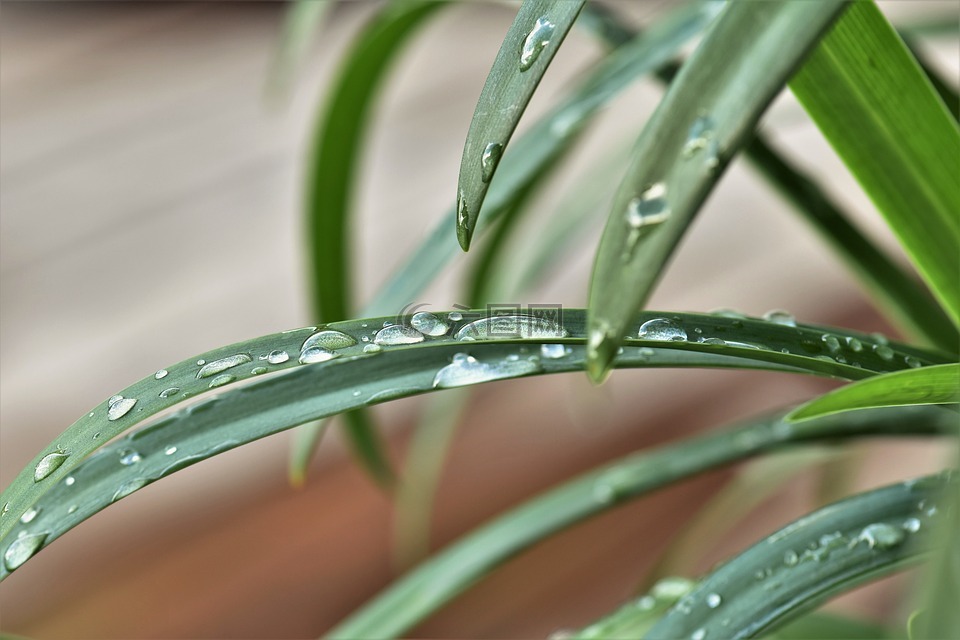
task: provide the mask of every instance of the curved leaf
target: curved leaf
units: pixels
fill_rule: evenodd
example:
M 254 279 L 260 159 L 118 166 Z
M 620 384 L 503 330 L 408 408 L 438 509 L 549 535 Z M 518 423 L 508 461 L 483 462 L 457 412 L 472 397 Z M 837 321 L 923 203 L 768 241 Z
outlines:
M 468 250 L 478 216 L 490 182 L 495 174 L 501 156 L 542 77 L 583 6 L 586 0 L 524 0 L 514 21 L 506 35 L 481 92 L 465 143 L 458 181 L 456 229 L 458 241 L 464 251 Z
M 894 372 L 850 384 L 818 397 L 802 405 L 789 414 L 788 419 L 794 421 L 804 420 L 824 415 L 868 408 L 893 406 L 960 403 L 960 364 L 953 363 Z
M 818 606 L 830 597 L 915 563 L 922 559 L 932 548 L 931 518 L 919 504 L 935 504 L 946 482 L 941 477 L 930 477 L 897 484 L 854 496 L 809 514 L 754 545 L 707 576 L 654 626 L 647 635 L 651 640 L 698 637 L 748 638 L 772 631 L 788 621 Z
M 613 508 L 632 498 L 709 469 L 792 443 L 855 437 L 860 435 L 940 433 L 951 430 L 952 415 L 940 409 L 910 407 L 848 415 L 841 419 L 830 417 L 807 423 L 790 425 L 774 417 L 734 430 L 712 433 L 652 451 L 637 453 L 584 474 L 513 509 L 474 531 L 426 561 L 385 590 L 329 633 L 332 638 L 388 638 L 400 636 L 499 565 L 547 537 L 585 519 Z
M 51 509 L 49 541 L 108 503 L 123 482 L 151 480 L 213 454 L 302 423 L 391 399 L 451 386 L 533 374 L 572 371 L 583 367 L 585 313 L 581 310 L 563 310 L 563 327 L 525 316 L 495 324 L 481 312 L 462 313 L 458 320 L 445 319 L 446 333 L 429 339 L 408 327 L 383 328 L 383 318 L 331 324 L 317 332 L 312 327 L 238 343 L 177 364 L 137 382 L 82 417 L 37 456 L 1 495 L 0 542 L 9 543 L 23 513 L 42 502 L 45 493 L 66 490 L 68 496 L 85 491 L 89 501 L 67 518 Z M 821 328 L 787 326 L 766 321 L 697 314 L 639 315 L 636 326 L 669 322 L 675 331 L 687 331 L 694 341 L 663 341 L 661 335 L 626 340 L 619 366 L 666 367 L 734 367 L 805 373 L 855 379 L 906 367 L 908 357 L 929 365 L 943 362 L 945 356 L 902 345 L 878 343 L 868 335 L 838 332 L 829 335 L 856 340 L 860 350 L 833 354 Z M 130 437 L 141 447 L 143 437 L 163 438 L 156 446 L 176 446 L 174 453 L 148 457 L 141 452 L 135 465 L 121 465 L 112 457 L 100 458 L 97 474 L 109 473 L 97 489 L 66 482 L 86 457 L 116 436 L 191 397 L 272 371 L 292 370 L 285 374 L 260 380 L 151 425 Z M 571 352 L 540 357 L 538 352 L 522 351 L 547 343 L 568 343 Z M 539 336 L 527 347 L 517 345 L 518 331 Z M 450 364 L 455 354 L 468 352 L 478 360 Z M 392 346 L 398 336 L 414 343 Z M 47 525 L 45 516 L 29 527 Z
M 588 347 L 588 374 L 597 382 L 607 374 L 632 315 L 646 302 L 670 255 L 733 154 L 747 141 L 758 119 L 802 59 L 846 5 L 838 1 L 815 2 L 731 3 L 725 10 L 680 71 L 642 133 L 634 151 L 634 159 L 617 194 L 598 250 L 590 287 L 590 339 Z
M 891 25 L 872 2 L 857 2 L 822 42 L 790 83 L 791 89 L 881 213 L 956 326 L 960 326 L 960 271 L 956 267 L 960 250 L 960 181 L 960 129 Z
M 285 12 L 280 39 L 268 72 L 265 93 L 268 99 L 281 101 L 287 99 L 295 76 L 305 57 L 312 39 L 321 28 L 336 4 L 337 0 L 293 0 Z

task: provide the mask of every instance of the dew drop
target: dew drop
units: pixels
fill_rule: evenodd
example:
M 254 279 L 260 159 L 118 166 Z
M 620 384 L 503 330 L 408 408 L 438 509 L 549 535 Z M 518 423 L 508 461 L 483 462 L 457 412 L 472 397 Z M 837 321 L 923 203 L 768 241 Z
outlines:
M 338 330 L 322 330 L 308 337 L 301 347 L 301 352 L 311 348 L 318 347 L 329 350 L 337 350 L 355 345 L 358 342 L 351 336 Z M 279 364 L 272 362 L 270 364 Z
M 669 603 L 675 602 L 692 591 L 695 585 L 693 581 L 686 578 L 673 576 L 664 578 L 655 583 L 650 592 L 655 599 Z
M 378 331 L 374 339 L 374 343 L 383 346 L 393 346 L 418 343 L 424 341 L 424 335 L 415 329 L 405 325 L 393 325 L 384 328 Z
M 363 347 L 363 353 L 377 353 L 383 350 L 381 346 L 376 344 L 368 344 Z
M 463 190 L 458 193 L 457 204 L 457 225 L 460 229 L 466 227 L 469 218 L 469 214 Z
M 251 358 L 248 354 L 242 353 L 213 361 L 207 364 L 202 367 L 197 374 L 198 379 L 210 377 L 220 373 L 226 370 L 237 366 L 243 364 L 251 362 Z
M 422 333 L 434 337 L 444 336 L 450 329 L 449 325 L 435 315 L 429 312 L 418 312 L 413 315 L 410 323 L 413 328 Z
M 705 344 L 719 346 L 724 346 L 728 343 L 722 339 L 712 337 L 708 338 L 702 339 L 702 343 Z
M 178 451 L 178 447 L 170 445 L 166 448 L 164 452 L 165 455 L 172 455 Z
M 704 640 L 707 634 L 706 629 L 700 628 L 695 631 L 690 636 L 691 640 Z
M 647 188 L 638 196 L 631 199 L 627 205 L 626 216 L 626 221 L 632 229 L 637 230 L 645 227 L 656 226 L 666 221 L 670 215 L 670 211 L 666 187 L 663 183 L 657 183 Z
M 885 523 L 875 523 L 869 525 L 862 530 L 857 538 L 856 542 L 865 542 L 869 548 L 885 549 L 894 547 L 902 543 L 905 537 L 904 531 Z
M 269 353 L 265 358 L 269 364 L 275 365 L 283 363 L 289 361 L 289 356 L 287 352 L 283 350 L 274 350 Z
M 117 489 L 112 498 L 112 503 L 129 495 L 142 488 L 148 484 L 148 480 L 144 478 L 136 478 L 124 483 Z
M 34 481 L 38 482 L 49 476 L 64 463 L 69 454 L 61 451 L 57 451 L 46 455 L 39 461 L 35 469 L 34 477 Z
M 794 316 L 785 310 L 776 309 L 767 312 L 763 315 L 763 319 L 775 324 L 794 327 L 796 326 L 796 320 Z
M 918 368 L 922 366 L 922 363 L 917 359 L 909 355 L 904 358 L 905 363 L 911 368 Z
M 797 553 L 792 550 L 787 550 L 784 554 L 784 564 L 791 567 L 797 565 L 799 561 L 799 557 Z
M 214 388 L 222 386 L 230 383 L 236 380 L 235 376 L 228 374 L 223 374 L 215 377 L 209 382 L 208 388 Z
M 909 518 L 904 521 L 902 526 L 904 530 L 913 533 L 917 532 L 921 527 L 921 523 L 919 519 L 915 518 Z
M 37 534 L 31 534 L 18 538 L 11 543 L 4 553 L 4 565 L 8 571 L 13 571 L 22 565 L 42 547 L 43 543 L 47 537 L 48 533 L 39 533 Z
M 461 321 L 463 317 L 461 313 L 456 311 L 454 312 L 450 312 L 447 317 L 449 321 L 456 322 Z
M 40 509 L 31 507 L 22 514 L 19 521 L 23 524 L 27 524 L 33 521 L 39 513 Z
M 75 484 L 76 480 L 73 476 L 68 476 L 65 480 L 65 485 L 67 486 L 71 486 Z
M 268 368 L 260 366 L 259 367 L 255 367 L 250 371 L 251 375 L 260 375 L 264 374 L 268 372 Z
M 168 398 L 177 394 L 181 390 L 177 387 L 170 387 L 160 392 L 159 397 L 162 398 Z
M 78 510 L 78 506 L 76 505 L 72 505 L 68 508 L 67 512 L 68 514 L 72 514 L 74 513 Z
M 714 123 L 709 117 L 702 115 L 695 120 L 690 129 L 684 146 L 682 150 L 683 157 L 687 158 L 691 157 L 708 146 L 709 141 L 713 139 L 714 135 Z
M 130 466 L 135 464 L 142 460 L 142 457 L 138 451 L 128 449 L 120 451 L 120 463 L 126 466 Z
M 568 351 L 566 346 L 562 344 L 543 344 L 541 347 L 541 356 L 548 359 L 558 359 L 567 355 Z
M 203 365 L 207 362 L 203 359 L 198 359 L 196 363 L 199 366 Z
M 499 315 L 490 317 L 485 317 L 464 325 L 455 334 L 456 340 L 478 340 L 532 338 L 559 338 L 566 337 L 569 333 L 561 326 L 552 320 L 542 317 L 527 315 Z
M 164 378 L 168 375 L 168 371 L 164 369 L 161 369 L 155 373 L 155 379 L 159 380 Z
M 639 329 L 638 337 L 642 339 L 657 341 L 683 341 L 687 340 L 687 336 L 686 332 L 678 322 L 667 318 L 654 318 L 643 323 Z
M 861 352 L 863 348 L 862 342 L 858 339 L 854 337 L 847 337 L 846 342 L 849 349 L 854 352 Z
M 722 598 L 719 594 L 715 593 L 710 593 L 706 598 L 706 603 L 709 608 L 714 609 L 720 606 L 722 602 Z
M 339 354 L 330 351 L 321 347 L 311 347 L 301 352 L 299 359 L 300 364 L 309 364 L 322 362 L 339 357 Z
M 124 398 L 121 396 L 114 396 L 109 403 L 107 414 L 108 421 L 114 421 L 123 417 L 136 405 L 138 399 L 130 398 Z
M 820 337 L 822 341 L 830 352 L 835 354 L 840 352 L 841 348 L 839 341 L 835 336 L 828 334 L 824 334 Z
M 521 46 L 520 53 L 519 67 L 522 72 L 531 68 L 541 53 L 549 44 L 555 29 L 555 25 L 544 17 L 539 17 L 532 30 L 529 32 Z
M 644 595 L 635 602 L 635 606 L 641 610 L 646 611 L 652 610 L 656 604 L 656 599 L 649 595 Z
M 439 370 L 433 379 L 433 388 L 449 388 L 462 386 L 495 380 L 520 376 L 538 371 L 540 367 L 538 361 L 524 360 L 505 361 L 494 363 L 487 363 L 479 361 L 466 353 L 459 353 L 453 356 L 452 362 Z
M 877 356 L 883 360 L 888 362 L 893 360 L 894 354 L 893 350 L 888 346 L 884 344 L 877 344 L 879 345 L 874 345 L 873 349 Z
M 486 145 L 481 156 L 481 180 L 485 183 L 489 182 L 492 178 L 503 152 L 503 145 L 499 143 L 493 142 Z

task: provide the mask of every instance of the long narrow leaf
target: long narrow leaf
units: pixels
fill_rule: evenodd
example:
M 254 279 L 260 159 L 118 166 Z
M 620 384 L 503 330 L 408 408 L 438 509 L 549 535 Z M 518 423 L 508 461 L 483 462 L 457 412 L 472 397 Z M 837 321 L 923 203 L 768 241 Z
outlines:
M 932 549 L 931 518 L 918 504 L 935 504 L 946 482 L 940 477 L 930 477 L 894 485 L 852 497 L 819 510 L 796 521 L 756 544 L 703 579 L 695 589 L 681 599 L 647 635 L 651 640 L 698 637 L 748 638 L 766 633 L 816 607 L 831 597 L 920 561 Z
M 960 180 L 960 129 L 891 25 L 872 2 L 856 2 L 823 41 L 789 86 L 887 221 L 924 278 L 955 324 L 960 327 L 960 271 L 956 267 L 960 250 Z
M 546 318 L 522 317 L 493 319 L 480 312 L 463 313 L 457 320 L 437 318 L 444 330 L 441 335 L 427 337 L 407 326 L 382 327 L 383 318 L 332 324 L 316 332 L 313 327 L 239 343 L 178 363 L 128 387 L 77 421 L 35 458 L 0 496 L 0 541 L 8 544 L 25 511 L 38 506 L 47 492 L 92 490 L 67 481 L 86 457 L 115 437 L 191 397 L 272 371 L 294 370 L 259 381 L 195 407 L 140 432 L 164 437 L 165 446 L 176 447 L 169 456 L 137 454 L 130 466 L 108 457 L 109 482 L 148 481 L 226 449 L 306 422 L 384 401 L 441 388 L 535 374 L 581 370 L 584 362 L 585 314 L 582 310 L 563 310 L 562 326 Z M 697 314 L 642 314 L 633 328 L 670 325 L 672 339 L 687 331 L 691 341 L 675 340 L 647 331 L 644 338 L 627 339 L 620 367 L 741 367 L 831 376 L 853 380 L 908 367 L 908 358 L 925 364 L 942 364 L 947 356 L 848 332 L 828 334 L 838 340 L 850 340 L 859 347 L 834 354 L 822 328 L 783 325 L 759 320 Z M 108 504 L 122 482 L 89 494 L 90 502 L 68 517 L 50 508 L 56 529 L 61 532 Z M 541 344 L 568 344 L 569 352 L 550 349 L 541 357 Z M 518 345 L 509 336 L 533 338 L 530 346 Z
M 799 421 L 824 415 L 868 408 L 910 405 L 959 403 L 960 399 L 960 364 L 953 363 L 894 372 L 850 384 L 818 397 L 797 408 L 789 416 L 790 420 Z
M 503 562 L 551 535 L 597 514 L 605 512 L 632 498 L 701 472 L 791 443 L 896 433 L 936 433 L 949 430 L 952 417 L 940 409 L 910 407 L 872 412 L 791 425 L 773 418 L 734 430 L 710 434 L 653 451 L 636 454 L 582 475 L 496 518 L 428 560 L 386 590 L 329 633 L 332 638 L 392 638 L 403 634 Z
M 679 240 L 731 158 L 748 139 L 758 119 L 806 54 L 846 5 L 842 1 L 802 2 L 734 3 L 728 6 L 681 70 L 642 133 L 634 152 L 634 159 L 617 194 L 597 254 L 590 286 L 590 332 L 588 374 L 597 382 L 607 374 L 632 315 L 646 302 Z
M 584 4 L 585 0 L 525 0 L 506 35 L 481 92 L 465 143 L 458 181 L 456 230 L 458 240 L 464 251 L 468 249 L 489 184 L 494 176 L 502 154 L 542 77 Z
M 336 0 L 294 0 L 286 10 L 279 43 L 268 72 L 265 90 L 266 98 L 274 100 L 283 100 L 287 98 L 297 72 L 307 54 L 311 41 L 320 29 L 336 4 Z

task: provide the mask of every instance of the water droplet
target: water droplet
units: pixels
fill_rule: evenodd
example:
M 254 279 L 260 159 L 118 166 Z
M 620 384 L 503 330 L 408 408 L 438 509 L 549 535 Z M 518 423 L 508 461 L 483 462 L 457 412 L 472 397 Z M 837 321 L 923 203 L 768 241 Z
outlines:
M 713 609 L 719 607 L 722 602 L 722 598 L 719 594 L 715 593 L 710 593 L 706 598 L 706 603 L 709 608 Z
M 466 227 L 469 216 L 469 214 L 463 191 L 458 192 L 457 205 L 457 226 L 460 228 Z
M 724 346 L 728 343 L 722 339 L 716 338 L 710 337 L 712 338 L 706 338 L 702 340 L 702 343 L 705 344 L 719 346 Z
M 66 487 L 67 486 L 71 486 L 75 484 L 76 480 L 73 476 L 68 476 L 65 480 Z
M 541 356 L 548 359 L 558 359 L 568 355 L 568 350 L 566 346 L 562 344 L 543 344 L 541 347 Z
M 376 344 L 368 344 L 363 347 L 363 353 L 377 353 L 382 351 L 382 347 Z
M 485 183 L 489 182 L 492 178 L 501 157 L 503 150 L 503 145 L 499 143 L 494 142 L 487 144 L 481 156 L 481 180 Z
M 223 374 L 215 377 L 209 382 L 208 388 L 214 388 L 222 386 L 227 384 L 236 380 L 235 376 L 227 374 Z
M 542 16 L 537 20 L 532 30 L 529 32 L 521 46 L 520 53 L 519 67 L 522 72 L 528 70 L 535 63 L 543 49 L 548 46 L 555 29 L 555 25 Z
M 824 334 L 820 337 L 822 341 L 830 352 L 835 354 L 840 352 L 841 348 L 839 341 L 835 336 L 828 334 Z
M 393 325 L 381 329 L 376 335 L 374 339 L 374 343 L 382 346 L 392 346 L 418 343 L 424 341 L 424 335 L 411 327 L 403 325 Z
M 631 199 L 627 205 L 626 216 L 627 222 L 632 229 L 638 230 L 644 227 L 659 225 L 668 219 L 670 215 L 669 203 L 667 199 L 666 186 L 662 183 L 657 183 L 647 188 L 638 196 Z
M 309 364 L 327 361 L 339 357 L 339 354 L 330 351 L 321 347 L 311 347 L 301 352 L 299 359 L 300 364 Z
M 68 514 L 72 514 L 74 513 L 78 510 L 78 506 L 76 505 L 72 505 L 68 508 L 67 512 Z
M 168 371 L 164 369 L 161 369 L 155 373 L 155 379 L 159 380 L 162 379 L 168 375 Z
M 593 495 L 596 502 L 603 505 L 608 505 L 614 502 L 616 495 L 616 490 L 614 486 L 607 482 L 601 481 L 594 484 Z
M 362 395 L 362 391 L 360 390 L 355 390 L 352 394 L 353 397 L 359 397 Z
M 569 334 L 565 329 L 555 322 L 549 319 L 536 316 L 524 315 L 498 315 L 490 317 L 485 317 L 464 325 L 454 335 L 457 340 L 480 340 L 530 338 L 558 338 L 565 337 Z
M 38 482 L 44 479 L 50 475 L 60 467 L 69 455 L 68 453 L 61 451 L 57 451 L 46 455 L 39 461 L 35 469 L 34 477 L 34 481 Z
M 687 139 L 682 150 L 683 157 L 687 158 L 691 157 L 708 146 L 708 142 L 714 138 L 714 123 L 709 117 L 702 115 L 694 121 L 689 131 Z
M 675 602 L 692 591 L 695 585 L 693 581 L 686 578 L 673 576 L 675 577 L 665 577 L 653 585 L 650 592 L 653 597 L 659 601 L 670 603 Z
M 301 347 L 301 352 L 306 351 L 308 349 L 318 347 L 329 350 L 334 350 L 341 349 L 355 345 L 358 342 L 351 336 L 338 330 L 322 330 L 312 335 L 305 340 Z
M 269 353 L 265 358 L 269 364 L 273 364 L 274 365 L 283 363 L 289 361 L 289 356 L 287 352 L 283 350 L 274 350 Z
M 644 595 L 635 602 L 635 606 L 641 610 L 646 611 L 652 610 L 656 604 L 656 599 L 649 595 Z
M 884 334 L 877 332 L 873 332 L 875 333 L 871 333 L 871 336 L 876 343 L 882 345 L 889 345 L 889 340 Z
M 787 566 L 795 566 L 799 561 L 799 556 L 795 551 L 791 550 L 787 550 L 784 554 L 784 564 Z
M 885 523 L 875 523 L 867 526 L 860 533 L 854 544 L 865 541 L 869 548 L 885 549 L 894 547 L 900 544 L 904 540 L 905 535 L 902 529 L 897 528 Z
M 862 342 L 854 337 L 847 337 L 846 342 L 849 349 L 855 352 L 861 352 L 863 348 Z
M 915 518 L 909 518 L 904 521 L 902 526 L 904 530 L 913 533 L 917 532 L 921 527 L 921 523 L 919 519 Z
M 177 394 L 181 390 L 177 387 L 172 387 L 164 390 L 160 392 L 159 397 L 162 398 L 168 398 Z
M 23 524 L 27 524 L 33 521 L 39 513 L 40 509 L 31 507 L 24 512 L 20 518 L 20 522 Z
M 164 452 L 166 456 L 167 455 L 172 455 L 177 452 L 178 448 L 172 445 L 167 447 Z
M 680 324 L 673 320 L 665 318 L 654 318 L 643 323 L 640 328 L 637 336 L 642 339 L 658 341 L 683 341 L 687 340 L 687 336 L 686 332 Z
M 112 502 L 119 500 L 135 492 L 148 484 L 148 480 L 145 478 L 136 478 L 124 483 L 117 489 L 112 498 Z
M 251 375 L 260 375 L 264 374 L 268 372 L 268 368 L 260 366 L 259 367 L 255 367 L 250 371 Z
M 48 534 L 46 533 L 40 533 L 36 534 L 30 534 L 18 538 L 11 543 L 4 554 L 4 565 L 8 571 L 13 571 L 23 564 L 41 548 Z
M 137 463 L 141 461 L 142 457 L 137 451 L 127 449 L 120 452 L 120 463 L 126 466 L 130 466 Z
M 528 360 L 505 361 L 493 363 L 480 362 L 467 354 L 459 353 L 453 356 L 452 362 L 439 370 L 433 379 L 433 388 L 451 388 L 528 374 L 539 370 L 539 362 Z
M 786 326 L 796 327 L 796 320 L 794 316 L 788 312 L 784 310 L 775 309 L 767 312 L 763 315 L 763 319 L 769 322 Z
M 922 363 L 917 359 L 909 355 L 904 358 L 905 363 L 911 368 L 918 368 L 922 366 Z
M 885 361 L 892 361 L 894 354 L 893 350 L 889 346 L 882 344 L 877 344 L 879 345 L 874 345 L 873 349 L 876 354 L 880 358 Z
M 251 357 L 247 354 L 241 353 L 214 361 L 207 364 L 202 367 L 197 374 L 198 379 L 209 377 L 220 373 L 226 370 L 239 365 L 251 362 Z
M 707 634 L 706 629 L 700 628 L 695 631 L 690 636 L 691 640 L 704 640 Z
M 454 312 L 450 312 L 447 317 L 449 321 L 456 322 L 461 321 L 463 317 L 461 313 L 456 311 Z
M 131 398 L 124 398 L 121 396 L 114 396 L 108 404 L 108 408 L 107 415 L 108 421 L 114 421 L 126 415 L 137 403 L 137 399 Z
M 203 359 L 198 359 L 196 363 L 199 366 L 203 365 L 207 362 Z
M 450 329 L 449 325 L 435 315 L 429 312 L 418 312 L 413 315 L 410 323 L 413 328 L 422 333 L 434 337 L 444 336 Z

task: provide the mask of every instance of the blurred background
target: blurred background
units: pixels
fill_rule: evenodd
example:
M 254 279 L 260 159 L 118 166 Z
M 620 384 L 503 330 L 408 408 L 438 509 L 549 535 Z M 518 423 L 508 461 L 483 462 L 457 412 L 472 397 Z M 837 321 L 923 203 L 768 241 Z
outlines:
M 278 50 L 286 3 L 3 2 L 0 32 L 0 485 L 5 487 L 36 452 L 86 411 L 134 380 L 194 354 L 254 336 L 311 324 L 301 206 L 307 153 L 314 121 L 338 60 L 377 3 L 340 2 L 314 39 L 286 98 L 264 91 Z M 0 586 L 0 628 L 35 638 L 288 638 L 317 636 L 382 588 L 393 578 L 390 503 L 351 461 L 337 433 L 330 432 L 302 489 L 291 489 L 286 474 L 290 433 L 265 439 L 192 467 L 106 510 L 52 545 Z M 444 470 L 431 531 L 435 548 L 565 478 L 614 458 L 805 398 L 831 387 L 823 380 L 769 373 L 686 371 L 619 371 L 600 389 L 578 374 L 484 385 L 473 392 Z M 365 301 L 424 238 L 452 204 L 462 146 L 477 97 L 515 10 L 509 3 L 465 2 L 437 15 L 404 52 L 382 96 L 367 140 L 354 223 L 357 299 Z M 538 637 L 589 622 L 630 597 L 670 541 L 736 470 L 704 475 L 616 509 L 519 556 L 416 630 L 414 637 Z M 752 314 L 785 307 L 802 320 L 894 335 L 839 261 L 750 168 L 736 161 L 709 200 L 649 306 L 699 312 L 727 306 Z M 627 149 L 660 98 L 657 84 L 641 80 L 606 109 L 518 236 L 544 222 L 575 190 L 596 189 L 599 203 L 583 213 L 596 219 L 545 282 L 518 302 L 584 306 L 592 256 L 616 171 L 585 182 L 582 177 Z M 896 246 L 854 181 L 789 94 L 782 95 L 762 125 L 778 147 L 821 181 L 882 244 Z M 703 540 L 693 566 L 698 572 L 817 505 L 819 476 L 806 472 L 750 515 L 731 535 Z M 872 487 L 940 468 L 945 452 L 923 441 L 871 442 L 846 453 L 859 464 L 849 490 Z M 592 38 L 574 28 L 548 72 L 520 130 L 568 90 L 602 51 Z M 908 575 L 871 586 L 830 606 L 880 620 L 897 620 Z M 424 400 L 414 399 L 377 407 L 395 462 L 400 463 Z M 947 0 L 880 3 L 898 25 L 938 19 L 958 21 L 958 4 Z M 464 300 L 461 285 L 469 257 L 461 256 L 418 301 L 442 310 Z M 958 84 L 960 52 L 955 28 L 920 41 L 930 62 Z M 670 2 L 607 2 L 639 26 L 658 18 Z

